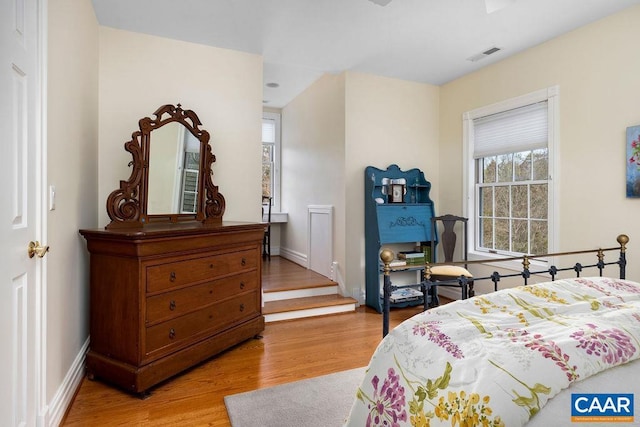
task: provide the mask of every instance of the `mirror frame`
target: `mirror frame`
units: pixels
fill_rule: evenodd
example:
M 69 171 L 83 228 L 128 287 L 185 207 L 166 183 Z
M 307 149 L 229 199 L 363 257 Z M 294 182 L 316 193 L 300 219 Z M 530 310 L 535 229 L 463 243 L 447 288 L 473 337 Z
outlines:
M 132 168 L 131 176 L 125 181 L 120 181 L 120 187 L 112 192 L 107 198 L 106 209 L 111 220 L 106 229 L 143 227 L 155 223 L 175 223 L 187 221 L 199 221 L 207 224 L 221 223 L 226 204 L 224 198 L 212 181 L 212 165 L 216 160 L 209 143 L 210 134 L 205 130 L 199 128 L 202 124 L 194 111 L 182 109 L 181 105 L 166 104 L 157 109 L 153 114 L 155 118 L 145 117 L 139 120 L 139 130 L 132 133 L 131 140 L 124 144 L 125 150 L 131 153 L 133 159 L 128 163 Z M 200 161 L 198 183 L 197 210 L 195 214 L 185 214 L 173 213 L 149 215 L 147 210 L 151 137 L 152 131 L 172 122 L 178 122 L 187 128 L 200 142 Z

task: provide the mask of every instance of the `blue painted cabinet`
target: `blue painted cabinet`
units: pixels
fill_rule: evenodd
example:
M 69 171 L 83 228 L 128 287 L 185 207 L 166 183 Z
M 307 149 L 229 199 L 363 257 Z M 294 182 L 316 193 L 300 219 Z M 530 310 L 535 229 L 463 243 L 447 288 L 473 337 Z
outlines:
M 381 285 L 382 270 L 379 255 L 381 249 L 386 245 L 406 244 L 427 243 L 431 241 L 431 219 L 434 215 L 434 206 L 429 194 L 432 184 L 425 179 L 423 172 L 416 168 L 404 171 L 394 164 L 384 170 L 369 166 L 365 169 L 365 272 L 366 304 L 380 312 L 382 311 Z M 421 304 L 421 299 L 408 302 L 396 303 L 391 306 L 403 306 Z

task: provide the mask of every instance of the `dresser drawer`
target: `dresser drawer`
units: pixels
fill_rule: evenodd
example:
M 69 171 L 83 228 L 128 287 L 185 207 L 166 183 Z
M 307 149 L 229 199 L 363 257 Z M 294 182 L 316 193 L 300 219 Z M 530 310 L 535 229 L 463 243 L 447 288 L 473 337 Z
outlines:
M 253 317 L 260 314 L 260 309 L 258 305 L 259 297 L 256 291 L 240 295 L 191 313 L 157 324 L 146 329 L 146 355 L 168 346 L 178 346 L 182 344 L 195 342 L 199 334 L 206 332 L 205 336 L 209 336 L 245 319 Z
M 146 285 L 147 292 L 155 292 L 213 279 L 228 274 L 257 268 L 259 260 L 258 252 L 254 250 L 245 250 L 191 259 L 147 267 L 146 272 L 147 276 Z
M 199 308 L 247 291 L 258 290 L 258 276 L 256 271 L 239 274 L 199 285 L 191 286 L 177 290 L 153 296 L 147 298 L 146 311 L 146 320 L 147 324 L 152 324 L 188 313 Z

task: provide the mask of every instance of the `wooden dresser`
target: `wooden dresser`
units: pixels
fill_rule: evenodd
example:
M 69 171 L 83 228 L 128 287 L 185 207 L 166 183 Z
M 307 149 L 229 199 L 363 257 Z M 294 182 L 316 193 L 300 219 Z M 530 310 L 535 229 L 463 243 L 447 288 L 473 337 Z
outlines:
M 90 349 L 86 358 L 86 367 L 89 377 L 97 377 L 135 393 L 144 393 L 152 386 L 226 349 L 261 333 L 264 329 L 264 318 L 261 312 L 261 247 L 264 231 L 264 224 L 223 222 L 215 225 L 194 222 L 173 224 L 148 224 L 144 228 L 79 230 L 86 239 L 90 257 Z

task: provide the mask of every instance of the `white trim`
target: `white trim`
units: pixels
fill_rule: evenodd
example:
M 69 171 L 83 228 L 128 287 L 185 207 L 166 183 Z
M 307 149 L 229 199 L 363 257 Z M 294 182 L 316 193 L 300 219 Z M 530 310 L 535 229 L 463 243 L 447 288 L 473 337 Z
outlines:
M 182 212 L 182 202 L 184 195 L 183 191 L 185 178 L 184 173 L 185 149 L 185 134 L 186 128 L 183 126 L 178 126 L 178 148 L 176 158 L 175 169 L 176 173 L 174 176 L 178 179 L 174 179 L 173 191 L 172 212 Z
M 271 222 L 272 224 L 277 223 L 287 223 L 288 221 L 288 213 L 284 212 L 272 212 L 271 215 Z M 263 214 L 262 221 L 265 222 L 267 221 L 267 213 Z
M 439 296 L 443 296 L 451 300 L 460 300 L 461 298 L 461 290 L 457 288 L 449 287 L 439 287 L 438 290 L 438 294 Z
M 67 410 L 71 406 L 76 392 L 80 386 L 85 374 L 85 369 L 84 365 L 86 354 L 89 348 L 90 338 L 88 337 L 78 353 L 60 386 L 53 397 L 49 405 L 48 422 L 41 425 L 57 426 L 61 423 Z
M 280 246 L 280 256 L 286 259 L 302 266 L 308 269 L 308 260 L 306 255 L 288 248 Z
M 339 294 L 343 296 L 347 296 L 348 295 L 344 279 L 341 273 L 340 267 L 338 261 L 332 261 L 331 266 L 330 273 L 331 271 L 330 279 L 337 283 L 339 288 Z M 354 299 L 360 300 L 360 297 Z
M 308 213 L 307 224 L 307 268 L 311 268 L 312 264 L 312 246 L 315 242 L 312 242 L 312 217 L 315 215 L 323 215 L 327 217 L 327 221 L 328 223 L 327 228 L 329 247 L 328 259 L 330 264 L 326 266 L 327 271 L 331 271 L 333 256 L 333 205 L 308 205 L 307 208 Z M 322 274 L 324 273 L 320 272 L 318 273 Z
M 272 112 L 262 112 L 262 118 L 270 119 L 275 121 L 275 141 L 274 146 L 275 146 L 273 174 L 273 185 L 272 204 L 272 209 L 279 212 L 281 208 L 281 114 Z
M 350 312 L 354 312 L 356 308 L 355 302 L 345 304 L 301 310 L 296 310 L 292 311 L 269 314 L 264 315 L 265 319 L 265 323 L 269 323 L 279 321 L 295 319 L 332 314 Z
M 550 155 L 549 170 L 549 175 L 550 187 L 554 190 L 549 192 L 549 207 L 548 218 L 549 248 L 548 253 L 552 253 L 559 250 L 560 194 L 560 180 L 559 165 L 561 164 L 559 159 L 560 151 L 560 127 L 559 122 L 560 108 L 559 85 L 548 88 L 548 127 L 549 131 L 548 146 L 548 151 Z M 554 259 L 547 260 L 553 264 L 558 262 Z
M 338 292 L 338 284 L 318 287 L 299 289 L 285 291 L 263 292 L 263 302 L 268 302 L 292 299 L 329 295 L 336 295 Z
M 548 116 L 548 150 L 550 159 L 549 166 L 549 180 L 548 193 L 549 197 L 548 230 L 548 253 L 554 252 L 557 248 L 559 239 L 557 231 L 557 226 L 559 219 L 558 199 L 559 195 L 559 174 L 557 169 L 559 148 L 559 85 L 551 87 L 482 107 L 463 113 L 463 187 L 462 192 L 463 216 L 469 217 L 468 228 L 468 248 L 469 259 L 477 259 L 498 258 L 504 256 L 474 251 L 476 231 L 476 221 L 478 205 L 475 201 L 475 194 L 472 190 L 475 186 L 475 177 L 471 172 L 475 169 L 468 167 L 473 158 L 473 147 L 471 143 L 474 136 L 473 131 L 473 119 L 547 100 Z M 472 206 L 475 211 L 470 212 Z

